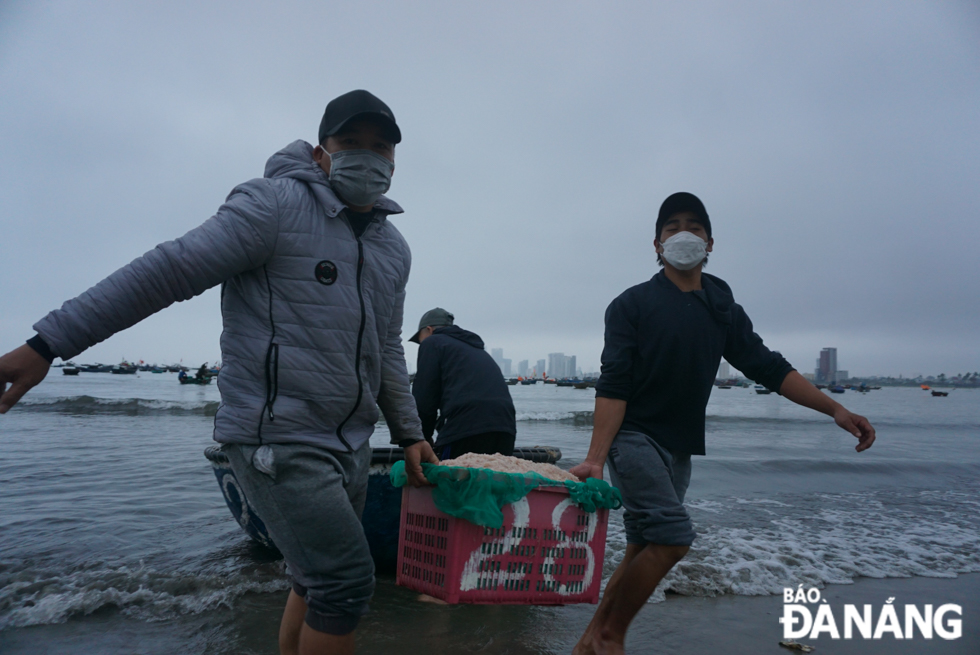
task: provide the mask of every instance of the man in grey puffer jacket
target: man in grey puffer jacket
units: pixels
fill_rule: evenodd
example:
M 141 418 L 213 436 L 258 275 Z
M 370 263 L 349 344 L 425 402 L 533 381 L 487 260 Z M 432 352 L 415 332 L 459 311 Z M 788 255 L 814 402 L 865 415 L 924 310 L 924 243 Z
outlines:
M 372 434 L 381 407 L 394 442 L 404 447 L 412 484 L 423 484 L 420 461 L 438 461 L 424 438 L 410 387 L 401 340 L 404 295 L 410 267 L 410 248 L 388 217 L 403 210 L 385 196 L 394 167 L 394 147 L 402 137 L 389 107 L 367 91 L 352 91 L 328 103 L 320 128 L 320 146 L 297 140 L 268 159 L 264 177 L 236 186 L 215 216 L 180 238 L 156 247 L 34 324 L 37 335 L 0 359 L 0 413 L 4 413 L 45 376 L 55 356 L 66 360 L 175 302 L 185 300 L 221 283 L 223 366 L 218 381 L 221 398 L 214 429 L 249 500 L 284 555 L 293 584 L 280 630 L 280 648 L 285 653 L 353 652 L 353 632 L 374 590 L 373 565 L 359 519 L 365 500 Z

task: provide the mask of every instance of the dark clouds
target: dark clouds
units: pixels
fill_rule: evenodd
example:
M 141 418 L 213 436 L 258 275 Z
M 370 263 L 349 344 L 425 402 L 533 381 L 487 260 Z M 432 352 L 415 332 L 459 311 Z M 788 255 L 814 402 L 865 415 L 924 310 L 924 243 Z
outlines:
M 554 350 L 576 355 L 585 370 L 597 366 L 604 308 L 612 297 L 656 271 L 651 244 L 655 214 L 664 196 L 681 188 L 701 195 L 714 221 L 716 248 L 708 270 L 728 280 L 768 343 L 807 371 L 822 346 L 838 346 L 840 366 L 854 373 L 937 373 L 979 369 L 977 245 L 980 241 L 980 21 L 971 5 L 902 3 L 774 4 L 689 3 L 667 7 L 624 4 L 615 10 L 589 3 L 424 3 L 132 4 L 6 3 L 0 11 L 0 342 L 4 351 L 30 335 L 29 327 L 40 315 L 157 243 L 179 235 L 207 218 L 236 183 L 261 174 L 266 157 L 295 138 L 313 139 L 324 103 L 351 88 L 368 88 L 391 104 L 404 131 L 391 195 L 409 211 L 395 220 L 414 250 L 406 323 L 411 330 L 424 310 L 441 304 L 513 360 L 542 358 Z M 214 291 L 102 343 L 80 359 L 113 361 L 123 356 L 153 360 L 214 360 L 220 323 Z

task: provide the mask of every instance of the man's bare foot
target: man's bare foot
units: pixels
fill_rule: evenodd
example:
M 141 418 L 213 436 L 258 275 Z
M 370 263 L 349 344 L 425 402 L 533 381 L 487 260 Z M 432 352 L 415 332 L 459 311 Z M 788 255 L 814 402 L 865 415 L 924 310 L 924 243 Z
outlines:
M 418 601 L 440 605 L 449 605 L 446 601 L 430 596 L 426 594 L 420 594 L 417 599 Z
M 596 655 L 625 655 L 624 643 L 615 641 L 611 637 L 601 638 L 601 632 L 597 631 L 593 635 L 592 641 L 593 651 Z
M 595 655 L 595 652 L 592 646 L 592 638 L 591 633 L 585 633 L 580 639 L 573 648 L 572 655 Z

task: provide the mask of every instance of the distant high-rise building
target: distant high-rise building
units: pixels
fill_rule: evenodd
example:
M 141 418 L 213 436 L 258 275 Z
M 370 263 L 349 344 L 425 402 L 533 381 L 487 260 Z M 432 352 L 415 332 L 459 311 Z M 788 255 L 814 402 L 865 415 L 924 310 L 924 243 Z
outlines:
M 850 378 L 848 370 L 838 370 L 836 378 L 837 381 L 844 381 Z
M 490 353 L 493 360 L 498 366 L 500 368 L 502 375 L 508 375 L 504 371 L 504 367 L 503 348 L 493 348 Z
M 529 373 L 529 364 L 528 360 L 521 360 L 518 364 L 518 376 L 526 378 Z
M 549 378 L 560 379 L 565 377 L 565 357 L 563 353 L 550 353 L 548 356 L 548 362 L 546 371 Z
M 504 376 L 509 378 L 511 375 L 512 359 L 502 359 L 501 369 Z
M 537 376 L 542 377 L 546 374 L 546 363 L 544 359 L 537 361 L 535 372 Z
M 730 367 L 729 362 L 722 360 L 718 373 L 718 378 L 722 380 L 729 380 L 731 376 Z
M 576 356 L 569 356 L 565 358 L 565 365 L 564 378 L 573 378 L 577 377 L 577 360 Z
M 837 381 L 837 348 L 822 348 L 817 364 L 817 368 L 815 372 L 816 383 L 832 383 Z

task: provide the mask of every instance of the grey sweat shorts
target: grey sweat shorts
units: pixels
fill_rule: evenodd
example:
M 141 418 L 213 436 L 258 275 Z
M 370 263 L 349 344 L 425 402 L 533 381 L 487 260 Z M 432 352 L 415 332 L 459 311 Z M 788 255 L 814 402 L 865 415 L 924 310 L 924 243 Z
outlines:
M 272 539 L 283 555 L 296 593 L 305 598 L 308 608 L 305 620 L 312 629 L 334 635 L 351 633 L 366 612 L 375 587 L 374 566 L 360 519 L 365 504 L 372 448 L 366 443 L 354 453 L 329 450 L 301 444 L 271 444 L 274 455 L 274 476 L 259 471 L 252 464 L 252 457 L 258 447 L 238 444 L 225 444 L 222 448 L 228 459 L 248 502 L 265 524 Z
M 672 453 L 656 443 L 652 437 L 634 431 L 620 431 L 611 445 L 607 459 L 613 484 L 622 493 L 627 544 L 691 545 L 697 536 L 683 502 L 691 477 L 691 454 Z

